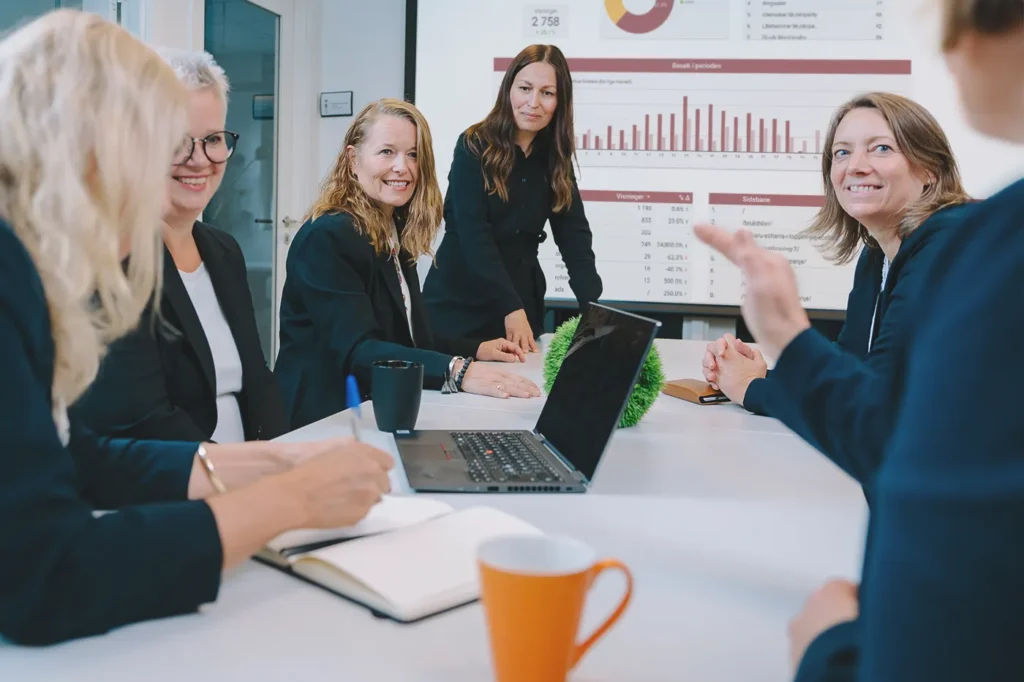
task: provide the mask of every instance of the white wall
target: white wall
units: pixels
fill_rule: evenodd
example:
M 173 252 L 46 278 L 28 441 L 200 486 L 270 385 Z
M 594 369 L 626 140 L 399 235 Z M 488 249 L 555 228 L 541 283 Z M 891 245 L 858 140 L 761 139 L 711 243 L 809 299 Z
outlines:
M 203 48 L 204 14 L 205 3 L 201 0 L 133 0 L 132 10 L 141 13 L 142 25 L 141 38 L 152 45 L 197 50 Z
M 321 0 L 321 33 L 320 86 L 316 93 L 334 91 L 353 90 L 353 115 L 374 99 L 385 97 L 403 98 L 404 93 L 404 72 L 405 0 Z M 317 167 L 314 176 L 318 184 L 334 162 L 345 135 L 355 115 L 348 117 L 319 118 Z

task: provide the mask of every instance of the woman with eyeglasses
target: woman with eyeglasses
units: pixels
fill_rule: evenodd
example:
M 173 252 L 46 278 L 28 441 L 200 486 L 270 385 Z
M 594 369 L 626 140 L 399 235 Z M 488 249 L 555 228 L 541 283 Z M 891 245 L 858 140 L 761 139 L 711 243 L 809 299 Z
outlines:
M 170 172 L 170 203 L 164 214 L 163 240 L 165 247 L 163 291 L 158 312 L 147 311 L 135 332 L 112 344 L 95 383 L 74 408 L 77 416 L 98 433 L 111 436 L 169 440 L 202 440 L 227 443 L 271 439 L 288 430 L 279 389 L 261 348 L 242 250 L 232 236 L 198 220 L 219 187 L 239 135 L 225 130 L 229 83 L 222 69 L 209 54 L 164 50 L 163 54 L 190 92 L 189 130 L 175 156 Z

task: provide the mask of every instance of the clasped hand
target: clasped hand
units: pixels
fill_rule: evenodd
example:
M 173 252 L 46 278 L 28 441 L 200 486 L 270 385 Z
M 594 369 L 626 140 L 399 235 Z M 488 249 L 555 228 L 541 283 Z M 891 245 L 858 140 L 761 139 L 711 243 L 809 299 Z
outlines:
M 748 386 L 755 379 L 767 376 L 767 365 L 760 351 L 751 347 L 731 334 L 727 334 L 707 346 L 702 365 L 703 375 L 712 387 L 723 392 L 733 402 L 742 406 Z

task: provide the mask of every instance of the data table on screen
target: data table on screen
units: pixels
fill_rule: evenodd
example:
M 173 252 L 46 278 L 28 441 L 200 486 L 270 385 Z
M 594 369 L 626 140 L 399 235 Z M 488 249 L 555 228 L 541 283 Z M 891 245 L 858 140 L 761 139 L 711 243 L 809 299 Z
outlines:
M 783 255 L 793 267 L 804 307 L 814 309 L 845 309 L 850 288 L 852 284 L 855 259 L 849 263 L 838 265 L 828 260 L 820 247 L 820 243 L 806 232 L 824 201 L 823 196 L 731 193 L 711 193 L 708 199 L 710 222 L 729 229 L 749 230 L 758 244 L 766 250 Z M 706 303 L 738 305 L 743 300 L 744 282 L 739 269 L 722 257 L 705 248 L 707 272 Z
M 593 246 L 599 270 L 605 285 L 602 299 L 684 303 L 692 297 L 689 274 L 689 267 L 694 237 L 692 229 L 693 194 L 688 192 L 654 192 L 581 190 L 593 236 Z M 548 282 L 547 295 L 549 299 L 573 299 L 568 273 L 554 242 L 549 239 L 541 245 L 539 257 Z
M 750 41 L 806 42 L 811 41 L 882 41 L 886 39 L 886 21 L 885 0 L 745 0 L 744 39 Z

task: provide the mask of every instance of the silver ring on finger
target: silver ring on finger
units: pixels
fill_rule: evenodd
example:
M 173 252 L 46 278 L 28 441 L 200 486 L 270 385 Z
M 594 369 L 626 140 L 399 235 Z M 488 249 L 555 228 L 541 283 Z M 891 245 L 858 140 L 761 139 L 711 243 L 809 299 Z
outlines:
M 502 385 L 500 384 L 497 385 L 497 390 L 500 392 L 502 389 Z

